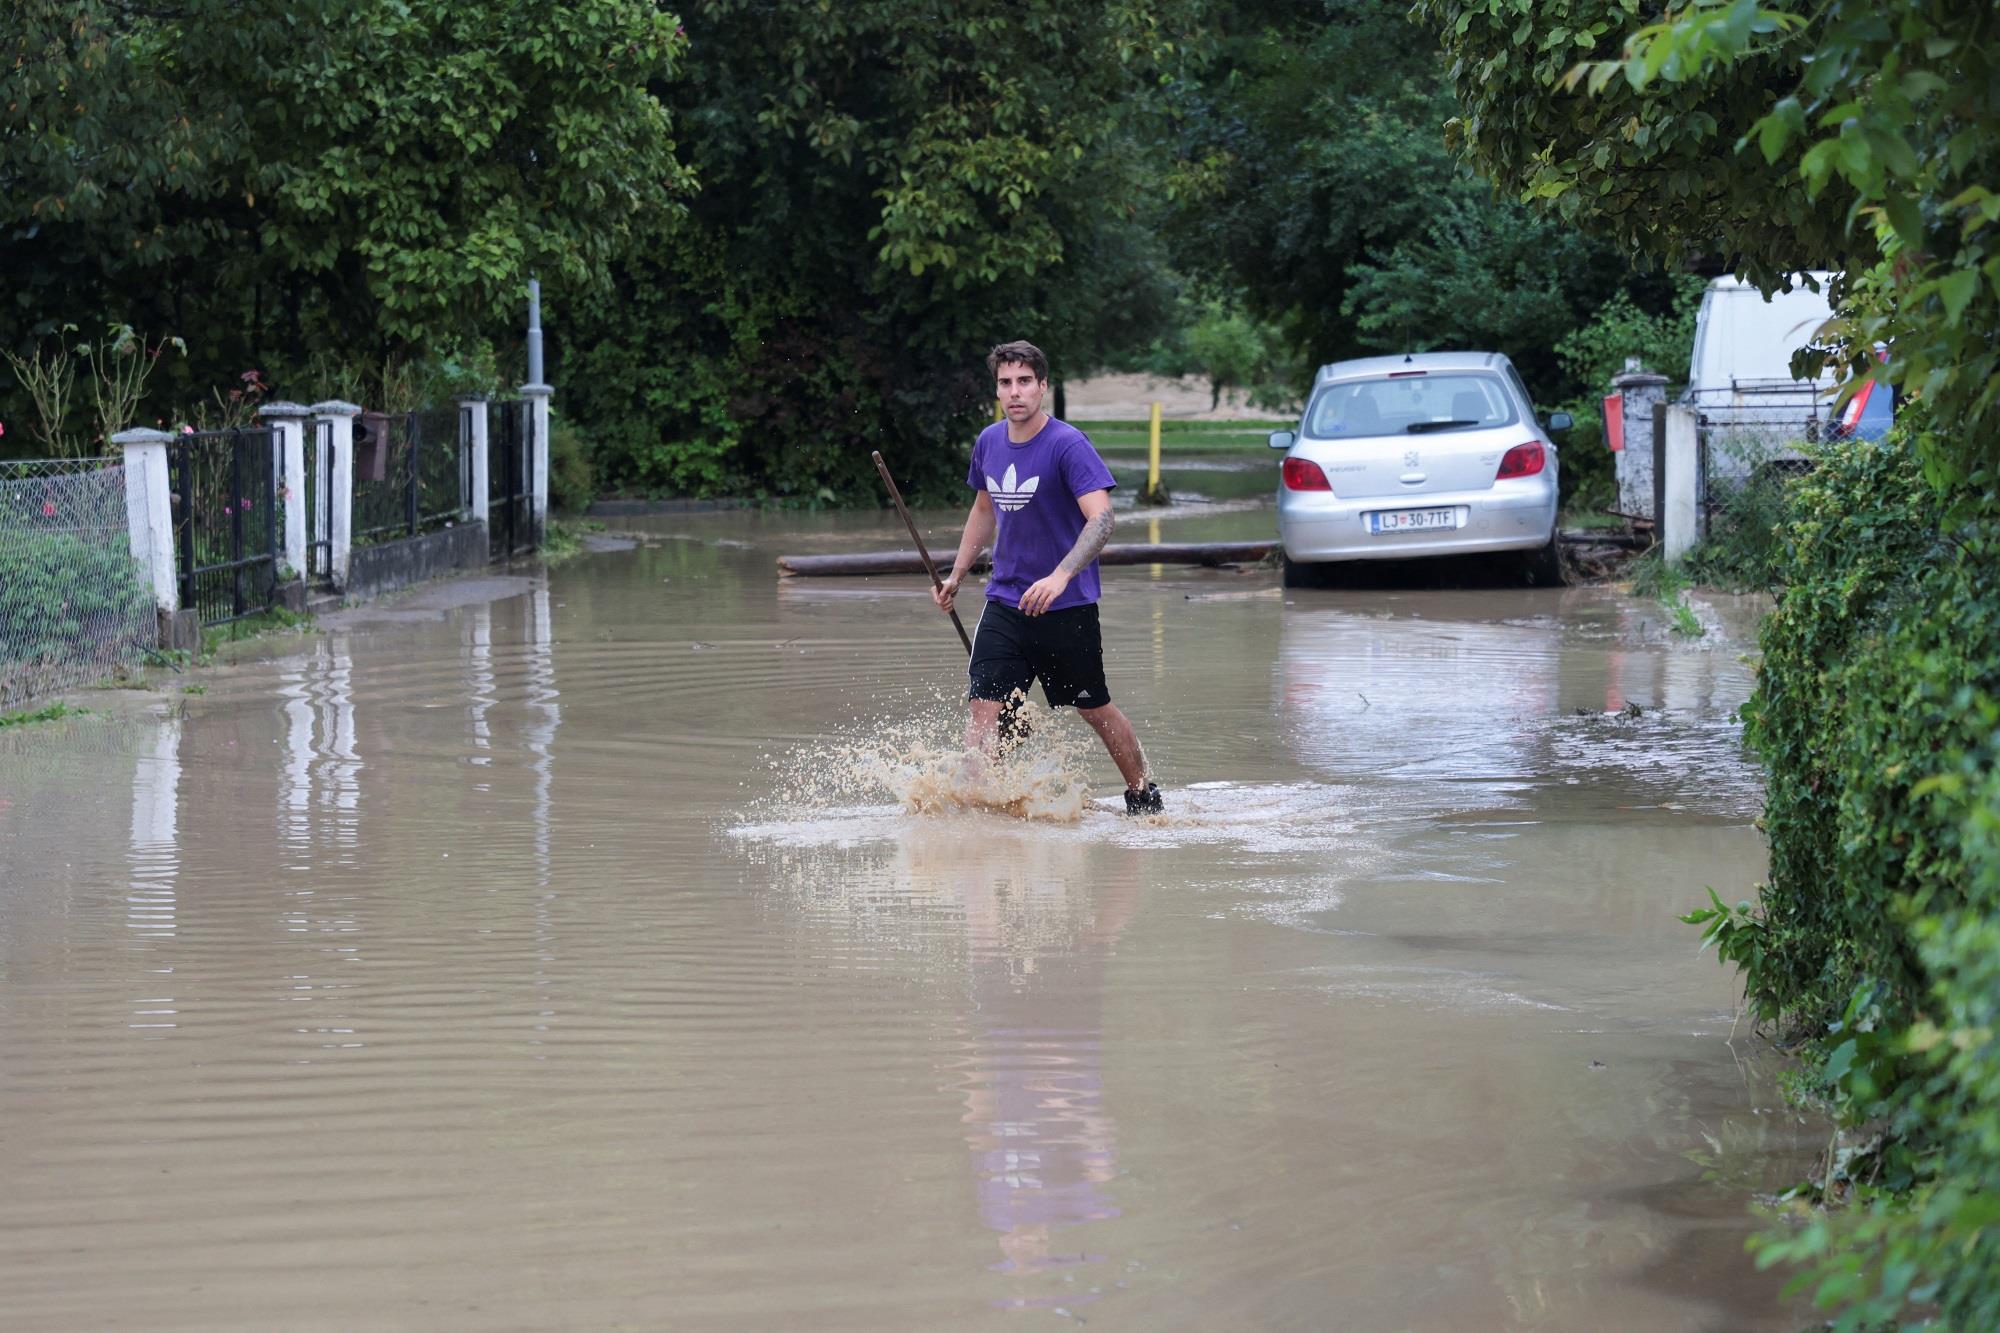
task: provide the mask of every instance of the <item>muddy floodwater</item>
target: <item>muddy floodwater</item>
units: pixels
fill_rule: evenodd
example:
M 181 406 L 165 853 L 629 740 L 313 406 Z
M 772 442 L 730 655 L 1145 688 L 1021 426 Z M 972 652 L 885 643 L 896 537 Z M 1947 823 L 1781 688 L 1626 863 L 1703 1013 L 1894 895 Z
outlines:
M 1073 792 L 1042 819 L 905 804 L 957 727 L 964 654 L 915 579 L 777 582 L 774 556 L 896 545 L 883 518 L 727 514 L 629 521 L 633 546 L 358 610 L 128 707 L 0 734 L 0 1325 L 16 1330 L 807 1329 L 1790 1330 L 1802 1320 L 1743 1253 L 1749 1197 L 1798 1178 L 1820 1137 L 1776 1092 L 1774 1068 L 1734 1020 L 1733 981 L 1675 920 L 1712 886 L 1739 897 L 1763 872 L 1759 775 L 1738 741 L 1752 608 L 1703 602 L 1704 641 L 1676 640 L 1650 606 L 1602 589 L 1281 592 L 1269 571 L 1107 570 L 1104 623 L 1113 691 L 1136 722 L 1168 799 L 1164 818 L 1124 820 L 1115 770 L 1073 719 L 1043 727 L 1029 782 Z M 1243 511 L 1186 475 L 1194 516 L 1159 523 L 1168 541 L 1267 534 L 1270 511 Z

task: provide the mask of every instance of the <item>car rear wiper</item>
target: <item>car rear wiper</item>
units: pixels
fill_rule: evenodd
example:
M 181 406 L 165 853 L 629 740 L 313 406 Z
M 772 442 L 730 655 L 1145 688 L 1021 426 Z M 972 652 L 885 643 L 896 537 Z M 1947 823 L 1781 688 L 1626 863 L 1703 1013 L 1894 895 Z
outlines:
M 1476 420 L 1453 419 L 1440 421 L 1421 421 L 1408 424 L 1405 428 L 1406 433 L 1426 433 L 1481 424 Z

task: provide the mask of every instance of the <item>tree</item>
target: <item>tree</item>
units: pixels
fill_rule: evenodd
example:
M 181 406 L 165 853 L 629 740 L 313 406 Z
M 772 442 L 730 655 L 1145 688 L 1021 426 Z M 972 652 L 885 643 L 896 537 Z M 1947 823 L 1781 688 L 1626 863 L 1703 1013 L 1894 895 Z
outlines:
M 1254 315 L 1289 326 L 1312 364 L 1371 352 L 1454 346 L 1494 346 L 1514 356 L 1539 394 L 1553 400 L 1573 393 L 1553 346 L 1614 291 L 1634 290 L 1649 307 L 1665 298 L 1656 281 L 1634 278 L 1613 249 L 1503 197 L 1452 158 L 1441 129 L 1456 109 L 1438 52 L 1410 22 L 1401 0 L 1330 4 L 1322 0 L 1269 0 L 1230 9 L 1215 58 L 1176 101 L 1180 127 L 1174 233 L 1179 264 L 1225 290 L 1238 287 Z
M 808 502 L 876 495 L 868 451 L 879 447 L 912 488 L 954 495 L 963 471 L 951 459 L 983 419 L 992 391 L 980 359 L 993 342 L 1023 336 L 1044 344 L 1058 369 L 1090 359 L 1112 293 L 1148 289 L 1146 242 L 1136 231 L 1155 89 L 1186 55 L 1197 0 L 852 1 L 836 6 L 705 0 L 689 8 L 690 57 L 669 99 L 703 185 L 684 226 L 662 230 L 620 267 L 614 295 L 578 294 L 562 364 L 583 420 L 606 446 L 609 477 L 626 485 L 683 490 L 747 489 Z
M 1502 185 L 1669 262 L 1707 255 L 1773 291 L 1802 269 L 1829 268 L 1843 273 L 1834 297 L 1846 316 L 1824 350 L 1856 375 L 1882 378 L 1924 395 L 1942 428 L 1928 438 L 1926 464 L 1933 483 L 1953 493 L 1959 514 L 2000 503 L 2000 197 L 1991 184 L 2000 147 L 2000 12 L 1985 0 L 1836 0 L 1760 7 L 1751 0 L 1697 0 L 1650 24 L 1631 0 L 1559 0 L 1525 13 L 1509 0 L 1420 0 L 1416 11 L 1444 39 L 1463 112 L 1453 129 L 1467 153 Z M 1894 348 L 1887 364 L 1869 355 L 1877 343 Z
M 275 357 L 296 365 L 317 349 L 371 362 L 426 354 L 512 323 L 529 273 L 580 286 L 599 280 L 638 226 L 657 227 L 677 214 L 692 180 L 675 158 L 669 113 L 659 96 L 686 44 L 673 18 L 643 0 L 585 0 L 561 6 L 496 6 L 453 0 L 358 6 L 337 0 L 186 0 L 154 10 L 97 0 L 27 0 L 0 17 L 0 44 L 12 66 L 0 136 L 0 263 L 17 276 L 0 338 L 16 349 L 67 322 L 91 329 L 113 321 L 186 338 L 197 384 Z

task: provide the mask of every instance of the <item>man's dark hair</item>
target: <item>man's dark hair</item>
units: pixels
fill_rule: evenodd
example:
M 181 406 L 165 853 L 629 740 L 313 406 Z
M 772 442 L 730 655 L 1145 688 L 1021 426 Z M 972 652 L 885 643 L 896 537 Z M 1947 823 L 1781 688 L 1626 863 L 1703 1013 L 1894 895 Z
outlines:
M 1031 343 L 1018 340 L 1001 344 L 992 348 L 987 357 L 988 375 L 996 377 L 999 367 L 1004 364 L 1024 364 L 1034 373 L 1037 380 L 1045 382 L 1049 379 L 1049 368 L 1046 356 L 1040 349 Z

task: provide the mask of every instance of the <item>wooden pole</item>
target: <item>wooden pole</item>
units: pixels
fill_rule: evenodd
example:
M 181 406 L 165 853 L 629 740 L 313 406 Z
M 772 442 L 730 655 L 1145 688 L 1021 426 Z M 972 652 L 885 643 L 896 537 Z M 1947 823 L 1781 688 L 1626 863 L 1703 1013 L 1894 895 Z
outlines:
M 1138 500 L 1139 504 L 1164 506 L 1170 503 L 1170 497 L 1161 479 L 1162 457 L 1162 404 L 1156 400 L 1151 404 L 1149 432 L 1149 468 L 1147 481 L 1139 493 Z
M 1149 475 L 1147 491 L 1156 495 L 1160 492 L 1162 415 L 1162 404 L 1156 399 L 1151 405 L 1149 429 Z
M 872 451 L 871 456 L 886 487 L 914 542 L 935 590 L 942 588 L 942 580 L 892 477 L 879 451 Z M 968 655 L 973 651 L 971 641 L 954 607 L 948 614 Z
M 1278 544 L 1273 539 L 1245 542 L 1112 544 L 1105 547 L 1097 559 L 1104 566 L 1162 564 L 1213 567 L 1253 564 L 1270 557 Z M 921 573 L 925 568 L 923 557 L 909 550 L 815 555 L 779 555 L 776 563 L 780 577 L 825 577 L 866 576 Z M 988 566 L 983 557 L 972 565 L 973 573 Z

